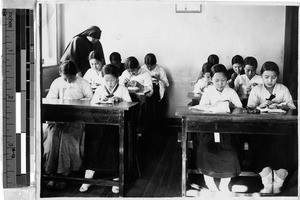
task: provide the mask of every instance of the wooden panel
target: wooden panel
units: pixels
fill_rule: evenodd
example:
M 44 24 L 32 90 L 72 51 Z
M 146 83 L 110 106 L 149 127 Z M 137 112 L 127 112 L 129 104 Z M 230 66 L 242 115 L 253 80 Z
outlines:
M 70 106 L 58 106 L 48 105 L 44 104 L 43 106 L 42 104 L 42 121 L 50 121 L 69 122 L 80 121 L 85 122 L 89 122 L 105 124 L 112 124 L 118 125 L 118 121 L 119 121 L 118 115 L 119 111 L 115 110 L 101 110 L 94 108 L 89 108 L 88 110 L 85 108 L 78 108 Z
M 57 176 L 53 176 L 43 175 L 43 179 L 46 180 L 64 181 L 68 181 L 80 183 L 87 183 L 100 186 L 118 186 L 119 184 L 119 182 L 117 181 L 113 181 L 102 179 L 87 179 L 83 178 L 69 177 Z
M 287 6 L 286 9 L 286 14 L 285 19 L 286 17 L 285 30 L 285 35 L 284 56 L 283 78 L 283 84 L 288 87 L 293 99 L 298 99 L 298 23 L 298 18 L 299 7 L 297 6 Z
M 283 122 L 294 123 L 298 123 L 298 118 L 297 114 L 298 114 L 297 110 L 288 110 L 288 112 L 283 114 L 247 114 L 243 108 L 236 108 L 229 113 L 206 113 L 199 111 L 190 110 L 187 106 L 183 107 L 179 107 L 176 112 L 176 116 L 181 117 L 185 116 L 189 121 L 209 122 L 224 123 L 259 123 L 279 123 Z
M 283 134 L 281 135 L 290 134 L 297 134 L 297 124 L 283 123 L 255 123 L 237 122 L 233 123 L 223 122 L 207 122 L 191 121 L 187 121 L 187 131 L 190 132 L 216 132 L 225 133 L 246 134 Z

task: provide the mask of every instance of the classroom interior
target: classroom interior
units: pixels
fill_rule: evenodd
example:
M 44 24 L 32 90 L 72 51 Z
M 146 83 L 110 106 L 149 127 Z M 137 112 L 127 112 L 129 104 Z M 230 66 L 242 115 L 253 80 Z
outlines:
M 178 137 L 181 130 L 181 119 L 175 116 L 176 109 L 180 106 L 185 106 L 191 101 L 187 97 L 187 92 L 191 91 L 203 64 L 210 54 L 216 54 L 227 68 L 231 68 L 231 59 L 234 55 L 238 54 L 244 57 L 251 56 L 255 57 L 258 62 L 257 74 L 265 61 L 273 61 L 278 64 L 280 71 L 279 81 L 288 87 L 297 106 L 298 94 L 298 17 L 299 7 L 280 4 L 225 3 L 190 1 L 79 1 L 75 3 L 61 1 L 57 3 L 40 3 L 37 10 L 40 20 L 39 33 L 41 40 L 38 48 L 41 53 L 40 67 L 41 79 L 41 98 L 45 98 L 50 85 L 55 78 L 59 77 L 58 66 L 61 55 L 72 37 L 93 25 L 99 26 L 102 32 L 100 41 L 103 47 L 106 62 L 109 63 L 109 54 L 115 51 L 120 53 L 123 61 L 130 56 L 135 56 L 141 65 L 144 64 L 144 56 L 148 53 L 155 53 L 158 64 L 165 68 L 170 85 L 165 94 L 164 114 L 159 126 L 151 131 L 146 139 L 138 141 L 141 175 L 134 180 L 127 191 L 125 197 L 181 197 L 181 144 Z M 64 190 L 49 190 L 41 184 L 41 197 L 118 197 L 112 192 L 110 187 L 93 186 L 85 194 L 78 191 L 80 184 L 71 182 Z M 231 187 L 239 185 L 229 197 L 261 196 L 258 192 L 262 187 L 259 176 L 242 176 L 235 178 L 231 181 Z M 278 196 L 298 196 L 298 169 L 289 176 L 283 192 Z M 199 186 L 203 185 L 203 179 L 200 174 L 189 176 L 188 189 L 192 189 L 195 183 Z M 205 189 L 192 196 L 207 197 L 218 197 L 218 194 L 211 194 L 205 193 Z M 83 176 L 83 172 L 79 172 L 78 176 Z

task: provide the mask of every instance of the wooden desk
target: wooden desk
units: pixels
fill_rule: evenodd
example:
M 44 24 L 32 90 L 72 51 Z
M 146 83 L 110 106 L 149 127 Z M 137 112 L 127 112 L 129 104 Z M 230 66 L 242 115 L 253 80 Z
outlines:
M 296 110 L 291 110 L 284 114 L 247 114 L 243 108 L 238 108 L 234 109 L 231 113 L 225 114 L 220 114 L 204 113 L 200 111 L 195 111 L 189 110 L 187 106 L 183 107 L 179 107 L 174 115 L 181 117 L 182 121 L 181 146 L 182 148 L 182 197 L 186 196 L 187 163 L 187 132 L 203 132 L 212 133 L 216 132 L 234 134 L 271 134 L 282 135 L 297 134 L 298 126 L 298 118 Z
M 119 196 L 124 197 L 125 179 L 129 179 L 129 174 L 131 173 L 133 160 L 132 155 L 132 122 L 131 120 L 133 111 L 138 103 L 134 102 L 131 103 L 127 102 L 123 102 L 117 103 L 113 105 L 99 104 L 93 104 L 88 100 L 73 100 L 51 99 L 42 99 L 42 122 L 48 121 L 65 122 L 80 122 L 96 124 L 114 125 L 119 127 L 119 182 L 105 180 L 101 180 L 79 179 L 75 179 L 83 182 L 100 185 L 111 186 L 119 186 Z M 128 128 L 128 131 L 124 131 L 124 128 Z M 74 180 L 74 178 L 68 178 L 66 179 Z M 125 155 L 127 159 L 125 161 L 124 157 Z M 128 134 L 125 137 L 125 133 Z M 62 179 L 61 177 L 58 179 Z
M 136 119 L 137 125 L 136 130 L 138 134 L 138 136 L 141 136 L 143 133 L 145 129 L 145 127 L 148 121 L 147 122 L 148 110 L 146 105 L 147 103 L 147 99 L 148 99 L 147 95 L 150 91 L 151 90 L 146 90 L 130 91 L 129 89 L 129 93 L 131 97 L 133 102 L 139 102 L 139 103 L 136 116 L 138 118 Z

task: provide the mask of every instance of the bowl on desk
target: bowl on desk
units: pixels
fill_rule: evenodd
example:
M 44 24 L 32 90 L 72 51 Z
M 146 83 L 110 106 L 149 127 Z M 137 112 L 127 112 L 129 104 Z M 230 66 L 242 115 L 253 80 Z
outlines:
M 135 92 L 139 90 L 139 88 L 137 87 L 129 87 L 127 88 L 129 92 Z

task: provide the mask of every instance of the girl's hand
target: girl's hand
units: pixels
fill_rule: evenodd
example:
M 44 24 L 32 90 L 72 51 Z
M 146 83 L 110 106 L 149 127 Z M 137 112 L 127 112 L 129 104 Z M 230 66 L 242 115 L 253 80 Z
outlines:
M 231 79 L 234 81 L 236 79 L 237 75 L 237 73 L 233 73 L 231 76 Z
M 136 81 L 136 87 L 140 88 L 138 89 L 140 90 L 144 90 L 144 86 L 140 83 Z
M 151 76 L 153 84 L 154 83 L 158 83 L 159 81 L 159 77 L 154 75 L 152 76 Z
M 122 102 L 122 98 L 114 96 L 113 98 L 114 102 Z
M 249 94 L 251 90 L 251 87 L 246 85 L 242 85 L 241 87 L 243 88 L 244 93 Z
M 230 88 L 234 88 L 234 80 L 232 79 L 231 78 L 228 82 L 228 84 Z
M 82 77 L 82 72 L 77 72 L 77 76 L 80 77 Z
M 248 94 L 249 94 L 252 88 L 251 86 L 247 87 L 246 86 L 246 90 Z
M 126 78 L 125 77 L 124 82 L 126 87 L 128 87 L 129 81 L 130 83 L 130 79 Z
M 279 104 L 274 103 L 272 105 L 271 103 L 268 107 L 271 109 L 277 109 L 279 107 L 277 105 Z
M 106 97 L 102 97 L 101 100 L 102 101 L 106 102 L 107 100 L 108 102 L 108 98 Z
M 133 81 L 128 82 L 128 87 L 136 87 L 138 82 L 133 80 Z
M 281 103 L 283 104 L 279 104 L 278 103 L 277 108 L 282 108 L 280 109 L 286 110 L 290 109 L 288 105 L 286 104 L 288 103 Z
M 229 108 L 235 108 L 236 107 L 231 101 L 227 100 L 221 102 L 228 102 L 229 106 Z
M 272 104 L 272 101 L 267 101 L 269 100 L 263 102 L 257 107 L 264 108 L 265 108 Z

